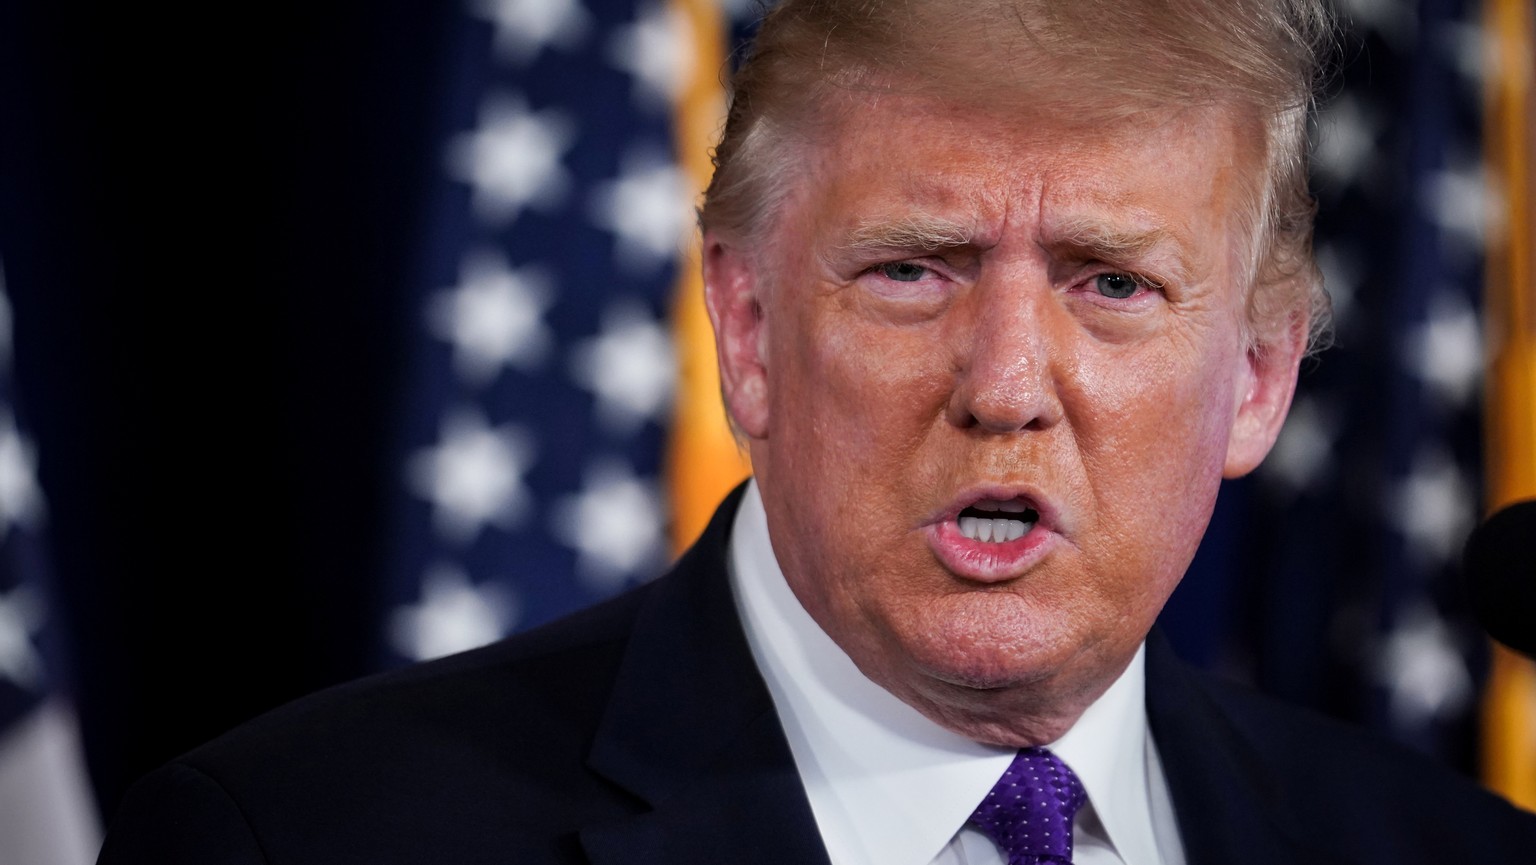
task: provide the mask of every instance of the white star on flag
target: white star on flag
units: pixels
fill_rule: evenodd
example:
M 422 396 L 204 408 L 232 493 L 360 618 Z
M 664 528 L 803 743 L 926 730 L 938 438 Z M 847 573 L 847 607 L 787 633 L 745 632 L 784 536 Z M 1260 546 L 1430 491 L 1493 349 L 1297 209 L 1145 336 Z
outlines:
M 495 27 L 494 48 L 503 59 L 521 65 L 529 63 L 548 45 L 568 49 L 578 46 L 591 25 L 591 17 L 576 0 L 470 0 L 471 15 L 491 21 Z
M 584 471 L 584 488 L 579 494 L 563 497 L 555 505 L 550 525 L 551 533 L 578 552 L 576 567 L 578 576 L 596 591 L 609 594 L 621 588 L 629 578 L 660 563 L 663 554 L 664 504 L 654 481 L 637 478 L 626 462 L 611 458 L 598 458 Z
M 1481 254 L 1484 238 L 1496 236 L 1504 227 L 1499 221 L 1498 194 L 1490 185 L 1490 179 L 1481 162 L 1470 161 L 1428 176 L 1420 192 L 1420 200 L 1429 219 L 1442 229 L 1444 237 L 1455 242 L 1464 253 Z
M 1322 240 L 1318 246 L 1316 260 L 1332 302 L 1332 309 L 1336 328 L 1342 331 L 1349 323 L 1355 308 L 1355 296 L 1361 284 L 1362 271 L 1356 255 L 1349 246 L 1336 244 Z
M 1443 451 L 1435 449 L 1417 455 L 1407 476 L 1394 492 L 1390 505 L 1395 525 L 1409 541 L 1412 549 L 1435 565 L 1444 564 L 1457 554 L 1470 532 L 1475 519 L 1473 491 L 1455 462 Z
M 633 300 L 619 299 L 605 309 L 601 317 L 601 335 L 578 343 L 572 349 L 570 362 L 573 379 L 596 395 L 599 420 L 614 434 L 625 435 L 633 432 L 645 421 L 658 418 L 670 403 L 676 379 L 676 359 L 669 333 L 641 304 Z
M 448 171 L 457 179 L 473 186 L 472 204 L 479 218 L 497 225 L 515 220 L 526 207 L 547 208 L 561 204 L 572 181 L 559 160 L 576 139 L 574 125 L 564 113 L 554 110 L 531 113 L 522 97 L 499 94 L 489 97 L 481 109 L 479 126 L 475 131 L 457 136 L 448 145 Z
M 530 372 L 541 364 L 555 338 L 542 319 L 554 297 L 550 275 L 532 266 L 512 270 L 500 253 L 484 249 L 468 255 L 461 265 L 459 286 L 433 295 L 429 300 L 427 314 L 429 331 L 453 345 L 454 368 L 467 383 L 480 387 L 490 383 L 505 365 Z
M 427 660 L 486 645 L 510 633 L 519 618 L 519 606 L 509 587 L 497 582 L 487 582 L 476 585 L 462 569 L 440 563 L 424 574 L 420 604 L 400 606 L 392 615 L 389 628 L 392 647 L 403 656 L 415 660 Z
M 4 540 L 12 525 L 20 525 L 27 528 L 36 528 L 44 515 L 44 499 L 36 480 L 36 466 L 35 449 L 17 428 L 14 417 L 7 411 L 0 409 L 0 541 Z
M 1426 320 L 1422 324 L 1405 334 L 1402 355 L 1403 363 L 1439 395 L 1456 407 L 1465 406 L 1476 391 L 1483 369 L 1483 345 L 1478 315 L 1460 295 L 1451 291 L 1441 290 L 1433 296 Z
M 1390 694 L 1390 710 L 1394 723 L 1399 729 L 1410 730 L 1436 719 L 1453 716 L 1463 708 L 1472 695 L 1472 683 L 1455 636 L 1434 611 L 1424 606 L 1417 606 L 1405 614 L 1378 648 L 1376 669 L 1378 681 Z
M 41 628 L 44 616 L 40 598 L 26 586 L 18 586 L 8 594 L 0 594 L 0 678 L 8 679 L 24 690 L 31 690 L 40 683 L 43 666 L 42 659 L 32 643 L 32 638 Z
M 1437 35 L 1439 46 L 1452 61 L 1451 65 L 1460 75 L 1470 94 L 1480 96 L 1484 81 L 1501 60 L 1497 55 L 1502 42 L 1481 26 L 1463 23 L 1446 24 Z M 1529 71 L 1529 60 L 1525 59 L 1526 71 Z
M 668 4 L 650 2 L 642 9 L 635 23 L 617 29 L 608 44 L 608 58 L 615 68 L 633 75 L 637 80 L 636 98 L 641 105 L 659 111 L 669 110 L 680 94 L 697 61 L 691 24 L 685 15 Z
M 591 215 L 595 224 L 616 234 L 617 262 L 627 270 L 644 273 L 676 259 L 692 226 L 693 211 L 691 206 L 693 187 L 674 162 L 656 153 L 641 149 L 626 153 L 618 180 L 597 184 L 591 196 Z
M 1266 476 L 1278 481 L 1292 494 L 1304 492 L 1313 487 L 1325 474 L 1332 463 L 1332 438 L 1328 432 L 1335 427 L 1330 418 L 1309 398 L 1299 398 L 1288 416 L 1272 451 L 1262 465 Z
M 444 419 L 438 446 L 418 451 L 409 461 L 407 475 L 412 490 L 432 503 L 434 523 L 441 537 L 461 543 L 471 542 L 488 523 L 509 531 L 523 522 L 531 506 L 531 497 L 523 478 L 533 463 L 535 450 L 532 437 L 518 425 L 508 423 L 492 429 L 475 410 L 463 409 L 451 413 Z
M 1357 182 L 1363 173 L 1363 169 L 1376 155 L 1377 124 L 1363 110 L 1357 99 L 1346 95 L 1329 105 L 1319 119 L 1319 139 L 1314 155 L 1314 169 L 1332 182 L 1342 186 Z
M 1418 30 L 1415 12 L 1416 5 L 1402 0 L 1341 0 L 1343 16 L 1348 24 L 1362 24 L 1377 33 L 1397 50 L 1405 50 L 1410 48 Z

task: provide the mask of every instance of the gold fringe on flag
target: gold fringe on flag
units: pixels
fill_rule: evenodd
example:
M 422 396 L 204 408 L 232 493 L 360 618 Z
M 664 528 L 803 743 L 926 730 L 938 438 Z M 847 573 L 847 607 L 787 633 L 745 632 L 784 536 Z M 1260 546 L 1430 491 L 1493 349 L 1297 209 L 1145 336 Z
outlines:
M 1532 258 L 1536 245 L 1536 192 L 1530 167 L 1536 160 L 1536 104 L 1532 84 L 1536 32 L 1531 0 L 1484 0 L 1484 25 L 1494 62 L 1487 79 L 1485 146 L 1487 163 L 1502 195 L 1495 197 L 1500 212 L 1492 214 L 1487 266 L 1486 331 L 1489 351 L 1486 384 L 1486 478 L 1490 511 L 1523 499 L 1536 498 L 1536 278 Z M 1482 772 L 1485 783 L 1520 806 L 1536 812 L 1536 665 L 1495 643 L 1492 668 L 1482 707 Z
M 714 338 L 705 307 L 698 259 L 699 245 L 696 235 L 680 267 L 680 277 L 674 298 L 673 335 L 679 362 L 679 377 L 666 462 L 667 489 L 671 508 L 671 537 L 674 553 L 682 552 L 696 538 L 725 494 L 750 473 L 750 466 L 728 428 L 720 396 Z M 676 107 L 675 140 L 681 166 L 697 197 L 709 182 L 712 170 L 709 154 L 724 121 L 725 99 L 720 78 L 724 63 L 725 27 L 717 0 L 670 0 L 671 12 L 691 30 L 692 62 L 685 87 Z

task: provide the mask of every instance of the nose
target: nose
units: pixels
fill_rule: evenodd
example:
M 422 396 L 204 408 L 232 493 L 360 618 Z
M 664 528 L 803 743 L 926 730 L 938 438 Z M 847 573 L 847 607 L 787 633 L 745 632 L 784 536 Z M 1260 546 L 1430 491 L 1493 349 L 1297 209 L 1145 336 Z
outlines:
M 955 336 L 958 373 L 947 411 L 949 421 L 959 428 L 998 434 L 1047 429 L 1062 420 L 1063 408 L 1057 386 L 1057 370 L 1063 363 L 1059 324 L 1053 319 L 1049 291 L 1031 291 L 997 285 L 976 285 L 971 314 Z

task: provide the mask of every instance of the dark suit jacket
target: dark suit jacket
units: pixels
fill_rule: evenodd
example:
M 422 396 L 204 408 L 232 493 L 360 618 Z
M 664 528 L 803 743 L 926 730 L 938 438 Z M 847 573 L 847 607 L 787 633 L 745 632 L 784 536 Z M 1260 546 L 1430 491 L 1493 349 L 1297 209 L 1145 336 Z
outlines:
M 104 865 L 420 863 L 594 863 L 598 865 L 783 865 L 827 861 L 780 725 L 737 618 L 725 572 L 727 535 L 740 492 L 723 506 L 699 543 L 662 579 L 612 602 L 487 648 L 321 692 L 264 716 L 158 770 L 135 786 L 117 812 L 102 855 Z M 1536 819 L 1416 756 L 1350 730 L 1194 674 L 1153 634 L 1148 651 L 1148 711 L 1169 781 L 1190 865 L 1372 863 L 1536 863 Z

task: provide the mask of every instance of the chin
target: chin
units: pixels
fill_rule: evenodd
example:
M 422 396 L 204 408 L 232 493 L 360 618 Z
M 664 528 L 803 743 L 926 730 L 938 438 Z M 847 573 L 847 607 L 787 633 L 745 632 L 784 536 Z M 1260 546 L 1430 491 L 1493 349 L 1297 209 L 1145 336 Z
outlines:
M 935 678 L 959 686 L 990 689 L 1027 685 L 1059 677 L 1064 671 L 1082 663 L 1088 648 L 1098 642 L 1082 621 L 1055 608 L 1045 608 L 1012 594 L 990 593 L 955 597 L 929 607 L 927 620 L 918 619 L 904 641 L 906 654 Z
M 1036 658 L 1002 658 L 968 656 L 952 658 L 942 666 L 929 664 L 897 695 L 936 723 L 965 738 L 988 744 L 1014 748 L 1048 744 L 1064 735 L 1084 709 L 1104 690 L 1098 686 L 1099 677 Z
M 1061 658 L 1051 654 L 999 650 L 956 653 L 952 651 L 933 657 L 913 656 L 921 675 L 955 689 L 988 692 L 1011 689 L 1044 687 L 1069 671 Z
M 947 688 L 962 691 L 990 692 L 1003 690 L 1048 688 L 1052 682 L 1070 675 L 1073 667 L 1083 659 L 1078 647 L 1070 642 L 1040 641 L 1007 633 L 980 636 L 971 630 L 957 635 L 936 634 L 904 646 L 902 654 L 909 659 L 914 674 Z
M 905 681 L 907 693 L 921 694 L 922 700 L 967 712 L 1022 712 L 1039 716 L 1052 714 L 1050 706 L 1085 707 L 1116 679 L 1134 654 L 1139 639 L 1124 647 L 1093 622 L 1035 608 L 1017 599 L 992 598 L 976 603 L 928 610 L 942 613 L 927 620 L 908 620 L 912 627 L 887 649 L 887 657 L 903 659 L 894 672 Z

